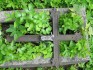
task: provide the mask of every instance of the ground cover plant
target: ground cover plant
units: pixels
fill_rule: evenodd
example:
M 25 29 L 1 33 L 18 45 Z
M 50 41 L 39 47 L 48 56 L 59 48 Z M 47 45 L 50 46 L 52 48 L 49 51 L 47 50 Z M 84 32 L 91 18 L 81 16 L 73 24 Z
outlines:
M 0 64 L 11 61 L 20 61 L 33 60 L 37 58 L 40 58 L 41 57 L 45 59 L 47 58 L 51 58 L 52 56 L 52 50 L 53 44 L 50 42 L 40 42 L 40 44 L 36 44 L 38 45 L 31 43 L 15 43 L 14 46 L 11 42 L 11 44 L 7 43 L 7 44 L 2 43 L 2 41 L 0 41 L 0 47 L 1 45 L 0 50 Z
M 86 42 L 87 44 L 86 40 L 82 39 L 77 42 L 73 41 L 61 41 L 60 44 L 60 54 L 61 56 L 65 57 L 76 58 L 74 57 L 86 58 L 88 55 L 89 57 L 89 53 L 90 55 Z
M 59 33 L 62 34 L 74 34 L 76 32 L 80 32 L 80 29 L 81 31 L 84 23 L 84 20 L 82 19 L 82 15 L 79 15 L 77 12 L 76 13 L 74 8 L 72 12 L 71 9 L 69 12 L 64 14 L 60 13 L 59 22 Z
M 16 39 L 21 36 L 27 34 L 35 34 L 44 35 L 51 34 L 52 27 L 51 26 L 50 22 L 49 21 L 50 19 L 49 12 L 41 11 L 43 12 L 35 12 L 35 11 L 32 5 L 30 4 L 29 3 L 28 7 L 27 7 L 23 9 L 25 11 L 23 12 L 18 11 L 13 13 L 11 17 L 11 15 L 8 15 L 8 19 L 5 21 L 14 20 L 15 20 L 13 25 L 9 25 L 11 26 L 6 30 L 6 32 L 10 32 L 11 34 L 12 37 L 13 35 L 15 40 Z

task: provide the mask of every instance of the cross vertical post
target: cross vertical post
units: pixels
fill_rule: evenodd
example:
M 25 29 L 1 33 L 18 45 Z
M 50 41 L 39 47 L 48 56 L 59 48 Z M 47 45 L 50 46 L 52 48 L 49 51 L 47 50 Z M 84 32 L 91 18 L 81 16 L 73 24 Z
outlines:
M 58 32 L 58 13 L 55 8 L 52 12 L 53 20 L 53 31 L 54 39 L 53 37 L 54 49 L 54 54 L 53 65 L 57 67 L 59 66 L 59 41 L 57 40 Z

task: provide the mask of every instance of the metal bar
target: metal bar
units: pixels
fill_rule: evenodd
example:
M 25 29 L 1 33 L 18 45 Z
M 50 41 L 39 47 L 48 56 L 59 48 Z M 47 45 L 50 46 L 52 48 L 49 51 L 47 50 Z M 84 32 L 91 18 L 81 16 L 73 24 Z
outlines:
M 14 68 L 18 67 L 21 68 L 19 67 L 25 68 L 27 68 L 30 67 L 28 68 L 33 67 L 49 67 L 54 66 L 52 64 L 48 63 L 46 64 L 33 64 L 21 65 L 9 65 L 5 66 L 4 64 L 4 66 L 0 66 L 0 68 Z
M 73 59 L 69 58 L 61 58 L 60 61 L 60 65 L 67 65 L 72 64 L 76 64 L 84 62 L 87 62 L 91 59 L 88 57 L 84 58 L 71 58 Z
M 60 35 L 56 38 L 59 40 L 75 40 L 76 38 L 76 36 L 74 35 Z
M 55 8 L 53 12 L 54 13 L 50 13 L 54 15 L 52 15 L 53 17 L 53 32 L 54 38 L 56 38 L 59 32 L 58 31 L 58 14 Z
M 54 39 L 53 37 L 54 48 L 54 52 L 53 65 L 55 65 L 57 68 L 59 65 L 59 44 L 57 39 L 56 39 L 58 35 L 58 14 L 56 10 L 57 9 L 54 9 L 51 14 L 52 14 L 53 18 L 53 31 Z
M 74 33 L 76 34 L 64 35 L 58 35 L 57 39 L 60 40 L 73 40 L 77 41 L 82 38 L 82 35 L 79 33 Z
M 48 36 L 43 35 L 45 36 L 41 35 L 43 36 L 37 35 L 25 35 L 21 37 L 15 42 L 22 42 L 33 41 L 31 42 L 38 41 L 53 41 L 54 35 L 46 35 Z M 13 39 L 13 37 L 7 36 L 6 37 L 7 41 L 11 42 Z
M 49 63 L 48 64 L 44 64 L 34 65 L 28 65 L 22 67 L 28 67 L 26 66 L 31 67 L 52 67 L 53 65 Z
M 48 67 L 53 66 L 51 63 L 51 59 L 50 58 L 46 59 L 45 59 L 39 58 L 41 59 L 37 59 L 30 61 L 13 61 L 5 63 L 0 65 L 0 69 L 2 66 L 3 68 L 12 67 L 12 68 L 19 67 L 24 67 L 22 68 L 29 67 L 42 67 L 47 66 Z
M 57 67 L 59 66 L 59 42 L 60 41 L 57 40 L 53 41 L 54 45 L 54 56 L 53 61 L 53 65 Z
M 21 37 L 15 42 L 29 42 L 30 41 L 35 42 L 39 42 L 40 40 L 40 36 L 38 35 L 25 35 Z M 13 37 L 7 36 L 6 40 L 7 39 L 10 43 L 13 39 Z

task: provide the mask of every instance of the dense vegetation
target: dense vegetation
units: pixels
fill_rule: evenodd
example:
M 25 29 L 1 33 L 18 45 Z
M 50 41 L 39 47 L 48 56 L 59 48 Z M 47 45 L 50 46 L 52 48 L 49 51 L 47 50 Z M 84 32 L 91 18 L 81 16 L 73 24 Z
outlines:
M 86 7 L 86 11 L 87 17 L 86 15 L 87 21 L 87 23 L 85 28 L 82 28 L 83 20 L 82 22 L 81 16 L 77 15 L 77 13 L 72 11 L 67 14 L 59 14 L 61 15 L 59 19 L 59 33 L 62 34 L 72 34 L 76 32 L 81 32 L 82 35 L 85 36 L 85 34 L 88 34 L 89 40 L 90 53 L 87 49 L 86 46 L 86 41 L 84 36 L 84 39 L 77 41 L 79 42 L 69 41 L 64 41 L 66 42 L 61 41 L 60 44 L 60 49 L 61 47 L 60 54 L 62 56 L 68 56 L 73 57 L 76 55 L 80 56 L 81 57 L 86 57 L 86 55 L 89 55 L 91 59 L 86 65 L 82 64 L 74 65 L 68 68 L 68 70 L 77 70 L 79 66 L 80 67 L 81 67 L 85 70 L 92 70 L 93 68 L 93 1 L 91 0 L 0 0 L 0 10 L 14 10 L 18 9 L 19 10 L 23 9 L 26 12 L 22 13 L 18 11 L 12 14 L 12 16 L 7 16 L 11 18 L 6 19 L 8 20 L 15 19 L 14 24 L 10 25 L 10 26 L 6 31 L 7 34 L 12 34 L 10 35 L 14 37 L 14 41 L 13 41 L 10 43 L 5 40 L 7 39 L 4 39 L 4 32 L 3 34 L 1 26 L 0 28 L 0 64 L 7 61 L 16 60 L 30 60 L 35 59 L 39 54 L 39 56 L 43 55 L 44 58 L 51 58 L 52 56 L 52 48 L 53 46 L 51 42 L 43 42 L 32 44 L 34 43 L 15 43 L 16 39 L 17 39 L 21 36 L 27 34 L 35 34 L 46 35 L 51 34 L 52 29 L 50 19 L 51 21 L 49 14 L 50 16 L 49 12 L 41 11 L 43 12 L 38 12 L 38 13 L 34 11 L 34 8 L 62 8 L 66 7 L 68 8 L 73 7 L 77 8 L 78 7 Z M 29 57 L 27 56 L 32 55 L 31 53 L 34 53 L 33 56 Z M 23 56 L 20 55 L 26 54 L 27 57 Z M 62 68 L 58 69 L 61 70 L 65 70 Z M 10 57 L 7 57 L 7 55 L 10 55 Z M 39 70 L 42 70 L 42 68 L 39 68 Z M 32 50 L 32 48 L 35 49 L 37 50 Z M 78 11 L 78 9 L 74 10 L 77 11 Z M 32 52 L 29 53 L 29 51 L 30 51 Z M 50 70 L 53 69 L 52 67 Z M 29 49 L 28 50 L 28 51 L 25 50 Z M 17 57 L 21 56 L 20 57 L 20 58 Z M 79 52 L 81 53 L 76 53 Z M 38 55 L 37 53 L 38 51 Z M 40 47 L 37 47 L 38 46 Z M 42 50 L 44 51 L 41 51 Z M 24 53 L 25 52 L 27 53 Z
M 15 20 L 13 25 L 10 25 L 9 29 L 6 30 L 6 32 L 10 32 L 11 34 L 12 37 L 13 35 L 15 40 L 16 39 L 21 36 L 27 34 L 38 34 L 43 35 L 41 34 L 45 35 L 50 34 L 52 29 L 52 28 L 49 21 L 50 19 L 49 12 L 41 11 L 43 12 L 35 12 L 35 11 L 32 5 L 30 4 L 29 3 L 28 7 L 27 7 L 23 9 L 24 11 L 25 12 L 21 12 L 19 11 L 15 12 L 11 15 L 7 15 L 8 17 L 9 18 L 5 21 L 14 20 Z
M 64 14 L 60 13 L 59 22 L 59 33 L 62 34 L 72 34 L 76 32 L 81 32 L 84 22 L 83 18 L 82 20 L 82 15 L 79 15 L 74 8 L 72 11 L 70 8 L 71 11 L 67 13 Z
M 60 53 L 61 56 L 74 58 L 76 56 L 84 58 L 89 55 L 89 51 L 87 45 L 86 44 L 86 40 L 82 39 L 80 40 L 76 43 L 73 41 L 63 41 L 60 43 L 60 47 L 61 51 L 60 49 L 61 55 Z M 82 48 L 82 46 L 83 46 L 83 47 Z

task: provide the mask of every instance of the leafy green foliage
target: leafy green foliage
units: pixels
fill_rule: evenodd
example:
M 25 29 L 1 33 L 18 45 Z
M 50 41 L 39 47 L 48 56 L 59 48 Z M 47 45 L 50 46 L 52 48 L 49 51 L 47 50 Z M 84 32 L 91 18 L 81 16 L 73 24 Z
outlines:
M 24 8 L 24 12 L 22 12 L 18 11 L 13 13 L 11 17 L 11 15 L 8 15 L 8 17 L 7 21 L 11 19 L 12 19 L 16 20 L 14 21 L 14 25 L 10 25 L 9 29 L 6 30 L 6 32 L 10 32 L 11 34 L 12 37 L 13 35 L 15 40 L 19 37 L 25 34 L 42 34 L 47 35 L 45 34 L 50 34 L 52 29 L 49 22 L 50 17 L 49 16 L 49 12 L 41 11 L 43 12 L 35 12 L 35 11 L 32 5 L 30 3 L 27 8 Z
M 11 32 L 11 35 L 9 36 L 14 36 L 14 40 L 17 40 L 18 38 L 26 33 L 26 28 L 25 27 L 21 25 L 15 28 L 13 25 L 10 25 L 10 28 L 7 29 L 6 32 Z
M 13 1 L 13 0 L 0 0 L 0 10 L 6 10 L 6 9 L 11 10 L 11 9 L 22 9 L 25 6 L 29 4 L 32 4 L 35 8 L 46 8 L 47 7 L 49 8 L 49 7 L 63 7 L 68 5 L 66 5 L 65 0 L 59 0 L 57 1 L 57 0 L 21 0 L 19 1 L 19 0 Z M 61 5 L 64 4 L 64 6 Z M 65 3 L 65 4 L 64 4 Z
M 83 58 L 88 56 L 89 55 L 89 51 L 87 45 L 86 44 L 86 40 L 82 39 L 80 40 L 76 43 L 73 41 L 64 41 L 60 42 L 60 55 L 66 57 L 71 57 L 72 58 L 76 56 L 80 57 L 84 57 Z
M 73 65 L 69 67 L 68 66 L 67 70 L 78 70 L 77 66 L 75 65 Z
M 0 0 L 0 10 L 6 10 L 17 9 L 21 9 L 25 6 L 23 5 L 27 5 L 28 2 L 30 2 L 30 0 L 19 0 L 21 1 L 17 0 L 16 1 L 12 0 Z
M 73 33 L 78 32 L 81 30 L 83 24 L 84 24 L 82 19 L 81 16 L 80 16 L 74 11 L 75 12 L 70 12 L 65 14 L 61 14 L 59 20 L 59 33 L 63 34 L 67 34 L 69 32 L 70 33 L 72 33 L 75 32 Z
M 52 56 L 52 50 L 53 44 L 50 42 L 40 42 L 40 44 L 37 43 L 37 46 L 36 44 L 28 43 L 17 43 L 11 46 L 11 44 L 7 43 L 9 44 L 0 44 L 0 64 L 6 62 L 11 61 L 15 61 L 13 60 L 18 61 L 31 60 L 35 59 L 39 57 L 43 57 L 44 59 L 49 58 L 53 57 Z
M 92 6 L 93 1 L 91 0 L 57 0 L 59 1 L 55 0 L 19 0 L 21 1 L 17 0 L 16 1 L 10 0 L 0 0 L 0 6 L 1 10 L 12 9 L 22 9 L 24 5 L 33 4 L 35 8 L 45 8 L 49 7 L 47 8 L 52 7 L 71 7 L 75 4 L 82 5 L 86 6 L 88 9 L 93 9 L 93 4 Z

